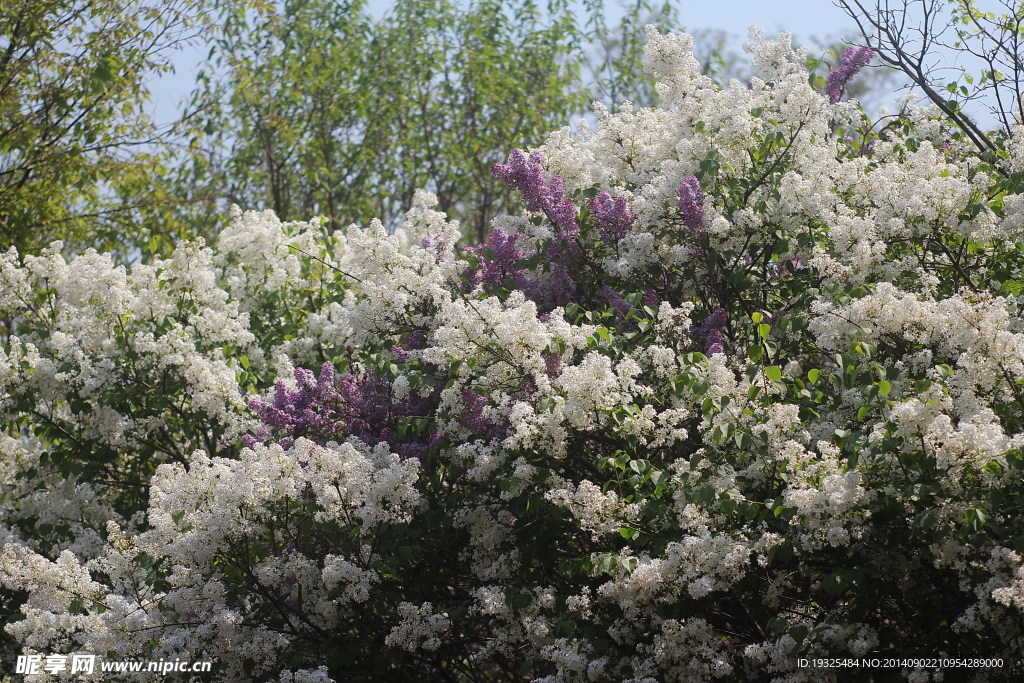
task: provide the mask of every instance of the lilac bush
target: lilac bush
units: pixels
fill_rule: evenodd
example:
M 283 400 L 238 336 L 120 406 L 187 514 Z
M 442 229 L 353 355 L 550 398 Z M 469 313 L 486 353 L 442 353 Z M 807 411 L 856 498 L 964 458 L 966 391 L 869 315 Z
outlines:
M 903 680 L 1018 680 L 1024 643 L 1024 527 L 1018 501 L 1024 476 L 1024 197 L 1013 179 L 1024 166 L 1024 132 L 1015 129 L 999 155 L 979 157 L 937 109 L 908 106 L 899 125 L 877 132 L 856 105 L 832 100 L 865 56 L 852 55 L 826 91 L 814 90 L 800 50 L 754 37 L 751 83 L 722 87 L 700 73 L 688 36 L 651 34 L 646 55 L 665 105 L 600 113 L 596 127 L 554 133 L 539 151 L 513 150 L 493 171 L 523 198 L 523 214 L 498 218 L 486 244 L 461 247 L 458 230 L 419 192 L 399 231 L 390 235 L 378 221 L 330 237 L 315 223 L 281 224 L 272 214 L 238 213 L 215 247 L 183 243 L 171 258 L 126 269 L 91 251 L 66 261 L 56 247 L 40 255 L 0 256 L 0 316 L 9 321 L 0 356 L 0 474 L 7 487 L 0 510 L 0 573 L 8 639 L 22 652 L 99 652 L 118 658 L 210 657 L 215 681 L 281 680 L 784 681 L 847 680 L 834 670 L 800 665 L 800 660 L 880 658 L 901 662 L 884 675 Z M 927 657 L 975 662 L 969 669 L 921 664 Z M 871 145 L 843 142 L 848 130 L 860 130 Z

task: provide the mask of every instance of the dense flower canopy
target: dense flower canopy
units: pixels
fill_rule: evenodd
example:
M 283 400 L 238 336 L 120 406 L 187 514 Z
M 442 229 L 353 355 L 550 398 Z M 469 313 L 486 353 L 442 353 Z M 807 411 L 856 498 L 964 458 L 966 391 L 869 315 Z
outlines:
M 318 222 L 281 224 L 272 213 L 238 212 L 215 246 L 183 242 L 171 257 L 126 269 L 91 251 L 66 261 L 58 244 L 40 255 L 0 256 L 0 318 L 11 321 L 0 354 L 1 599 L 12 615 L 5 630 L 24 652 L 95 652 L 126 658 L 213 658 L 213 680 L 525 680 L 546 681 L 841 680 L 830 671 L 797 666 L 804 657 L 990 657 L 1004 660 L 985 680 L 1019 677 L 1024 640 L 1024 525 L 1019 506 L 1024 460 L 1024 336 L 1022 322 L 1024 197 L 1009 183 L 1024 167 L 1024 130 L 1007 139 L 1004 154 L 982 159 L 936 110 L 908 105 L 895 124 L 877 132 L 856 105 L 815 88 L 800 50 L 752 35 L 752 81 L 721 87 L 700 73 L 689 36 L 651 33 L 646 55 L 664 106 L 597 112 L 596 125 L 555 132 L 537 151 L 515 151 L 492 171 L 523 196 L 525 213 L 496 219 L 488 243 L 461 249 L 459 227 L 432 209 L 434 197 L 420 192 L 396 235 L 377 222 L 329 237 Z M 934 670 L 907 665 L 894 672 L 910 681 L 936 680 Z

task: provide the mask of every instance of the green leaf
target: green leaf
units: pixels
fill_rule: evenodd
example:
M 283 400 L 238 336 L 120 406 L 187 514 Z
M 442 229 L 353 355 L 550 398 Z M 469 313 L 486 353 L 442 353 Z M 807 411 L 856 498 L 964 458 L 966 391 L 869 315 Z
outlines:
M 766 625 L 767 632 L 773 635 L 778 635 L 784 633 L 788 627 L 788 623 L 785 619 L 778 617 L 774 617 L 769 619 Z
M 1014 296 L 1019 296 L 1024 293 L 1024 280 L 1008 280 L 1003 282 L 999 291 L 1008 293 Z
M 574 620 L 565 620 L 558 623 L 555 630 L 557 637 L 569 637 L 576 631 L 577 625 Z
M 828 594 L 837 597 L 844 594 L 858 586 L 862 582 L 863 574 L 860 570 L 843 569 L 827 575 L 822 581 L 822 586 Z
M 777 366 L 769 366 L 764 368 L 764 374 L 768 379 L 773 381 L 778 382 L 782 380 L 782 373 L 781 369 Z

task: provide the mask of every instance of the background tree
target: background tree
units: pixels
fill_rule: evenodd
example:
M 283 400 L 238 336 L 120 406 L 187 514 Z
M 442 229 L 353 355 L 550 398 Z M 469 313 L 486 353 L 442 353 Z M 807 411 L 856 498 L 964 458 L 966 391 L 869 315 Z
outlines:
M 137 233 L 141 221 L 160 231 L 167 226 L 161 219 L 167 196 L 152 178 L 162 159 L 162 149 L 154 146 L 161 134 L 143 112 L 148 99 L 147 82 L 156 74 L 169 69 L 168 55 L 188 36 L 195 8 L 192 0 L 154 0 L 128 4 L 112 0 L 6 0 L 0 6 L 0 244 L 28 248 L 61 237 L 71 245 L 113 246 L 122 242 L 123 232 Z
M 981 10 L 973 0 L 908 0 L 894 4 L 856 0 L 841 0 L 840 4 L 860 28 L 865 44 L 873 49 L 880 61 L 898 70 L 954 123 L 979 152 L 997 154 L 1000 147 L 999 138 L 1009 135 L 1013 126 L 1024 120 L 1024 110 L 1020 97 L 1024 77 L 1024 4 L 1010 0 L 1000 0 L 997 4 L 1006 11 L 1001 13 Z
M 588 17 L 587 28 L 595 43 L 595 51 L 588 61 L 589 83 L 594 98 L 608 105 L 615 105 L 629 99 L 637 106 L 651 106 L 657 102 L 653 81 L 646 76 L 643 60 L 643 52 L 646 41 L 645 25 L 651 24 L 663 30 L 679 25 L 678 13 L 668 1 L 659 7 L 638 1 L 624 15 L 617 26 L 610 27 L 600 6 Z M 705 72 L 710 73 L 726 68 L 729 54 L 725 47 L 726 32 L 708 30 L 699 33 L 703 49 L 700 54 L 706 55 Z
M 504 160 L 509 149 L 540 144 L 549 131 L 566 125 L 597 96 L 610 104 L 624 99 L 651 102 L 650 81 L 641 73 L 642 17 L 653 17 L 663 24 L 672 13 L 641 2 L 629 10 L 618 28 L 610 29 L 602 19 L 603 3 L 586 4 L 580 20 L 568 2 L 553 0 L 545 5 L 529 0 L 486 0 L 460 4 L 443 0 L 400 0 L 384 17 L 374 20 L 361 0 L 339 4 L 322 0 L 288 0 L 278 3 L 225 2 L 210 18 L 211 57 L 195 90 L 187 132 L 194 153 L 177 176 L 183 190 L 209 207 L 222 198 L 245 207 L 268 207 L 287 220 L 323 214 L 334 228 L 378 218 L 393 226 L 421 187 L 438 194 L 440 209 L 461 220 L 466 235 L 485 236 L 492 216 L 509 208 L 510 194 L 490 173 L 491 165 Z M 597 74 L 589 89 L 584 81 L 588 66 Z

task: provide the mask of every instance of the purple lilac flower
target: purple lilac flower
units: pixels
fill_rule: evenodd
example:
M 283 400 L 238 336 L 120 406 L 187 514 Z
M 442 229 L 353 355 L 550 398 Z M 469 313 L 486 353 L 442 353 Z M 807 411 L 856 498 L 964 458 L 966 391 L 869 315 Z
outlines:
M 634 215 L 628 210 L 626 197 L 612 198 L 608 192 L 603 191 L 589 200 L 588 207 L 591 214 L 594 218 L 595 224 L 605 243 L 612 244 L 616 243 L 624 237 L 630 230 L 635 219 Z
M 391 390 L 389 378 L 379 378 L 372 369 L 364 375 L 347 374 L 338 384 L 338 393 L 344 403 L 343 415 L 347 422 L 347 433 L 358 437 L 371 446 L 384 441 L 393 441 L 393 434 L 388 426 L 391 422 L 390 397 Z
M 539 309 L 549 311 L 558 306 L 564 306 L 571 300 L 575 289 L 575 285 L 564 262 L 558 261 L 552 268 L 550 278 L 544 282 L 523 276 L 517 279 L 516 286 L 529 299 L 535 302 Z
M 467 387 L 462 393 L 462 399 L 466 409 L 459 421 L 461 425 L 474 433 L 489 439 L 494 438 L 503 439 L 507 432 L 506 428 L 493 422 L 482 414 L 488 403 L 488 398 Z
M 440 235 L 432 237 L 423 237 L 421 241 L 421 247 L 425 250 L 433 248 L 435 252 L 435 258 L 436 262 L 441 263 L 446 259 L 445 250 L 445 243 L 443 239 Z
M 402 336 L 400 340 L 400 345 L 402 348 L 407 350 L 420 349 L 425 345 L 426 337 L 422 331 L 416 331 Z
M 709 356 L 719 353 L 724 353 L 723 336 L 722 331 L 727 319 L 726 313 L 723 308 L 718 308 L 703 321 L 702 325 L 691 328 L 690 333 L 692 337 L 703 337 L 705 341 L 705 355 Z
M 572 261 L 572 251 L 564 248 L 578 243 L 574 242 L 563 242 L 551 252 L 549 275 L 547 280 L 539 280 L 530 276 L 528 268 L 515 266 L 525 254 L 515 246 L 515 236 L 509 236 L 499 229 L 494 229 L 487 244 L 476 247 L 466 247 L 467 251 L 478 254 L 479 260 L 476 266 L 465 271 L 467 290 L 480 283 L 486 287 L 499 286 L 508 280 L 529 299 L 535 302 L 540 310 L 549 311 L 558 306 L 563 306 L 571 300 L 575 289 L 566 261 Z M 483 256 L 490 248 L 491 259 Z
M 461 425 L 473 432 L 478 433 L 486 433 L 492 425 L 491 421 L 482 415 L 483 408 L 487 405 L 487 398 L 469 388 L 465 388 L 462 393 L 462 400 L 466 407 L 465 412 L 459 421 Z
M 718 330 L 713 330 L 709 333 L 705 349 L 705 355 L 710 357 L 716 354 L 724 354 L 724 347 L 722 341 L 722 333 Z
M 563 361 L 561 354 L 555 353 L 544 354 L 544 358 L 546 373 L 549 377 L 554 378 L 560 374 Z
M 275 384 L 275 397 L 272 403 L 256 400 L 249 402 L 251 407 L 265 424 L 253 435 L 243 435 L 243 441 L 248 447 L 269 437 L 268 426 L 282 430 L 288 435 L 278 441 L 284 449 L 290 448 L 295 438 L 305 437 L 322 444 L 332 441 L 341 441 L 353 435 L 372 447 L 384 441 L 402 458 L 425 458 L 428 450 L 441 439 L 436 428 L 429 444 L 400 442 L 394 426 L 395 420 L 402 417 L 429 414 L 439 399 L 444 383 L 435 381 L 434 392 L 428 397 L 416 397 L 409 401 L 392 404 L 390 378 L 377 376 L 374 370 L 361 375 L 349 374 L 335 384 L 333 365 L 325 363 L 318 378 L 314 378 L 313 373 L 300 367 L 295 370 L 297 389 L 290 389 L 282 382 Z M 417 332 L 407 336 L 413 339 L 404 343 L 414 348 L 418 345 L 414 338 L 422 333 Z
M 682 211 L 684 224 L 690 228 L 698 237 L 703 223 L 704 214 L 703 207 L 704 193 L 696 176 L 690 176 L 678 186 L 679 206 Z
M 468 285 L 500 286 L 508 279 L 540 308 L 549 310 L 557 306 L 564 305 L 571 300 L 575 286 L 565 262 L 572 259 L 573 251 L 567 248 L 577 243 L 562 242 L 552 253 L 550 276 L 545 282 L 530 277 L 525 267 L 517 267 L 518 262 L 526 255 L 516 247 L 516 235 L 508 235 L 499 228 L 494 228 L 486 244 L 475 247 L 467 247 L 466 251 L 477 254 L 479 258 L 477 265 L 466 270 Z M 484 256 L 489 252 L 490 258 Z
M 517 263 L 525 254 L 515 246 L 516 236 L 507 234 L 499 228 L 495 228 L 491 233 L 487 242 L 476 247 L 467 247 L 465 251 L 477 254 L 479 261 L 476 267 L 467 270 L 466 274 L 471 284 L 482 284 L 492 286 L 502 285 L 506 277 L 516 278 L 524 272 L 522 268 L 516 268 Z M 484 255 L 489 251 L 491 256 L 488 260 Z
M 391 450 L 398 455 L 403 460 L 416 459 L 424 463 L 431 445 L 416 443 L 396 443 L 391 445 Z
M 600 291 L 602 297 L 616 309 L 616 317 L 618 321 L 622 321 L 628 313 L 632 310 L 632 306 L 621 297 L 620 293 L 609 286 L 603 286 Z
M 317 379 L 309 369 L 295 368 L 296 389 L 291 389 L 281 381 L 276 384 L 274 400 L 271 404 L 254 398 L 248 405 L 266 425 L 283 431 L 288 435 L 279 442 L 287 449 L 297 437 L 305 437 L 320 443 L 342 440 L 348 436 L 356 436 L 372 446 L 389 439 L 390 386 L 371 371 L 364 376 L 348 375 L 335 385 L 334 367 L 325 362 Z M 263 427 L 255 435 L 243 440 L 246 445 L 264 440 L 269 436 Z
M 250 448 L 258 443 L 264 443 L 269 437 L 269 428 L 265 425 L 261 425 L 256 431 L 255 435 L 247 434 L 242 435 L 241 439 L 244 446 Z
M 325 363 L 317 379 L 310 370 L 295 368 L 296 389 L 290 389 L 282 382 L 276 383 L 273 404 L 254 399 L 248 405 L 261 419 L 264 425 L 285 431 L 289 437 L 308 436 L 315 438 L 330 439 L 338 431 L 341 420 L 341 398 L 334 386 L 334 369 L 330 363 Z M 265 440 L 267 435 L 265 429 L 260 429 L 254 438 L 243 440 L 246 445 Z
M 506 164 L 497 163 L 492 166 L 492 174 L 501 179 L 520 194 L 527 203 L 527 210 L 536 213 L 544 213 L 552 223 L 568 236 L 578 234 L 575 206 L 570 198 L 564 195 L 564 185 L 562 179 L 556 175 L 547 180 L 541 164 L 542 156 L 536 149 L 527 157 L 521 149 L 513 149 Z
M 547 297 L 552 307 L 559 306 L 564 306 L 569 303 L 575 290 L 575 284 L 569 273 L 568 267 L 564 261 L 559 261 L 554 267 L 550 278 L 547 284 Z
M 704 324 L 707 328 L 720 329 L 725 325 L 727 318 L 726 311 L 722 308 L 718 308 L 709 316 L 705 320 Z
M 869 63 L 875 53 L 870 47 L 854 48 L 850 47 L 845 50 L 838 66 L 829 73 L 826 84 L 826 92 L 831 103 L 839 102 L 849 81 L 853 79 L 860 70 Z

